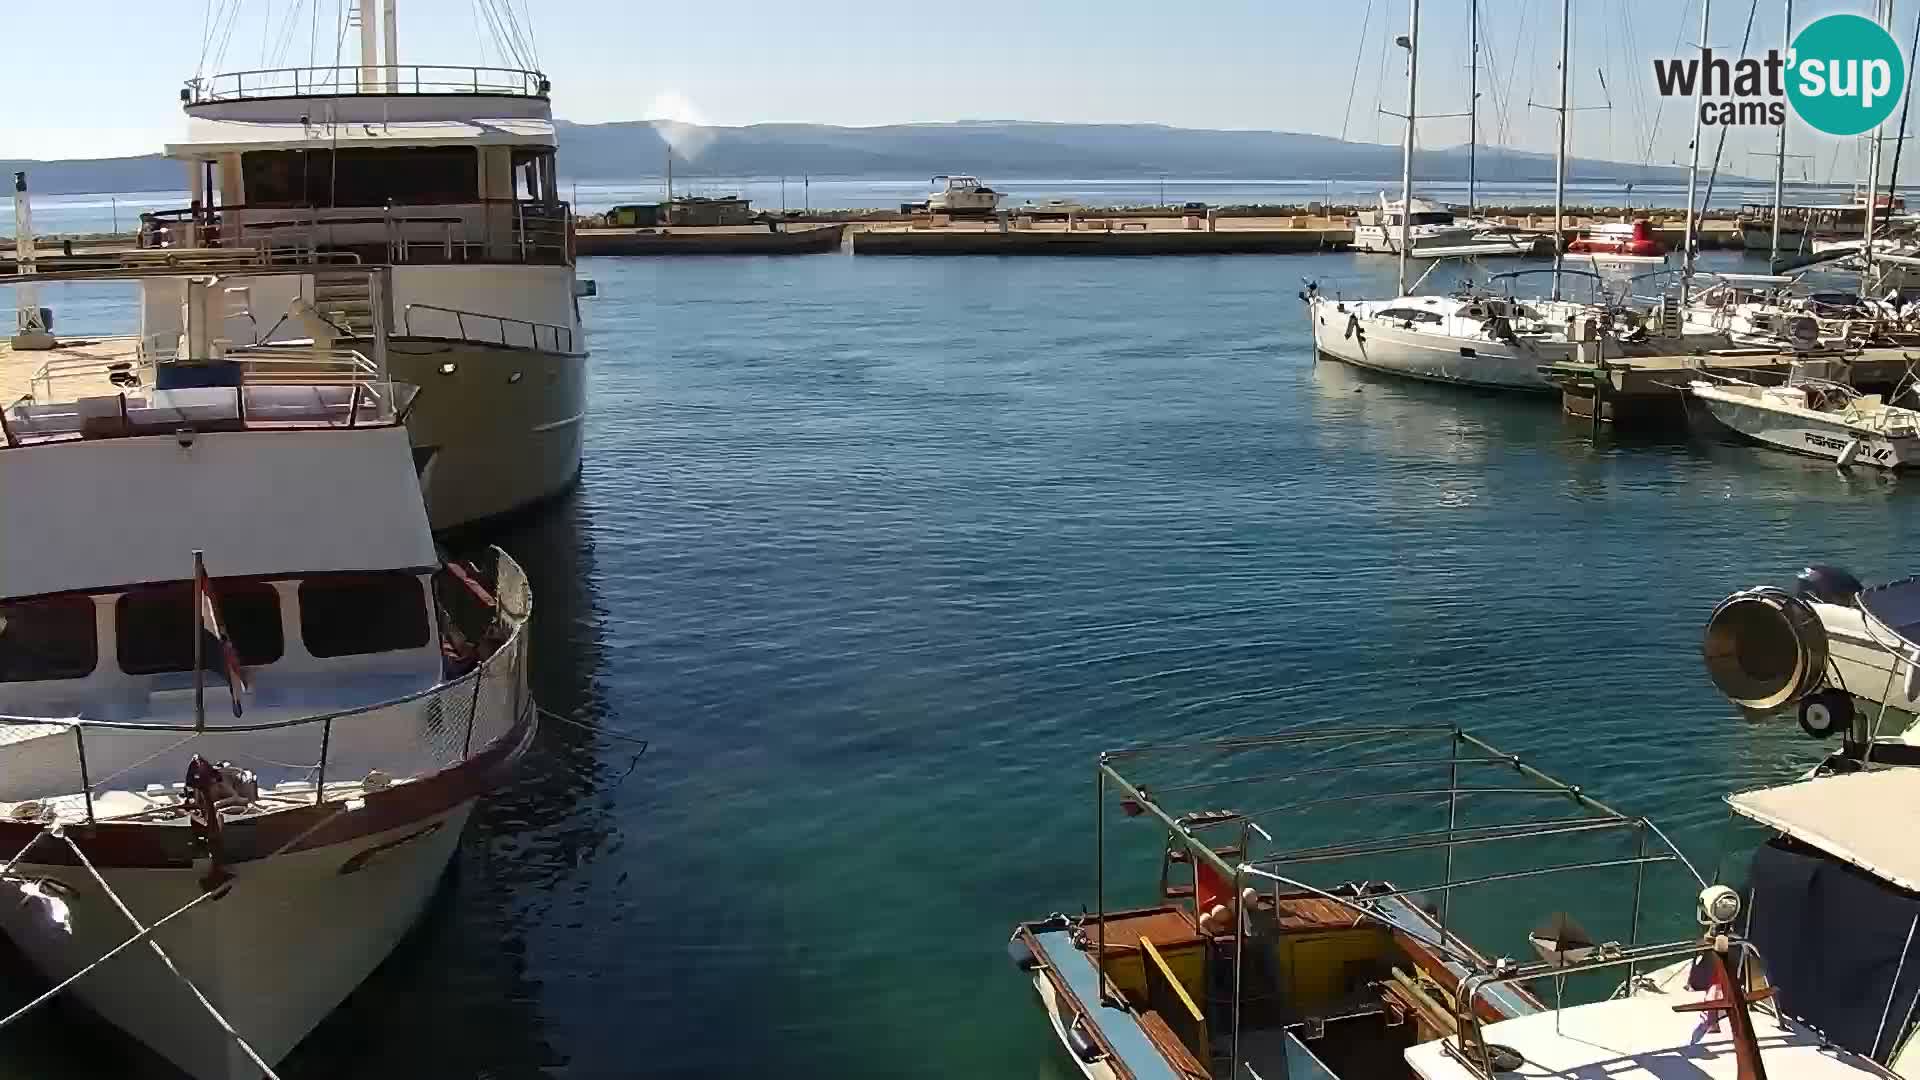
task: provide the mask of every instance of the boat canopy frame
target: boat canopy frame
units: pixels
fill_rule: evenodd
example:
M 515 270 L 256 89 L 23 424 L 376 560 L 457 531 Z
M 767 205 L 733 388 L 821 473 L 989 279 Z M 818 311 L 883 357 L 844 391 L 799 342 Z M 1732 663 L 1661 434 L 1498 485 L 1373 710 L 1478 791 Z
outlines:
M 1096 913 L 1094 961 L 1103 998 L 1109 992 L 1106 970 L 1106 819 L 1110 794 L 1117 793 L 1128 816 L 1146 816 L 1167 829 L 1169 847 L 1176 841 L 1197 861 L 1232 883 L 1234 972 L 1230 1077 L 1240 1075 L 1244 956 L 1248 927 L 1239 900 L 1254 882 L 1307 893 L 1351 911 L 1358 923 L 1393 926 L 1365 901 L 1438 894 L 1438 938 L 1424 943 L 1464 971 L 1453 1000 L 1457 1034 L 1448 1037 L 1448 1051 L 1487 1079 L 1496 1076 L 1475 1006 L 1494 988 L 1624 966 L 1630 985 L 1640 970 L 1714 951 L 1710 939 L 1640 943 L 1646 869 L 1675 863 L 1703 890 L 1710 883 L 1660 828 L 1647 817 L 1629 815 L 1453 724 L 1334 727 L 1321 724 L 1274 733 L 1137 746 L 1101 752 L 1096 763 Z M 1633 876 L 1628 941 L 1597 944 L 1585 958 L 1519 963 L 1505 957 L 1489 962 L 1448 934 L 1447 923 L 1454 891 L 1528 878 L 1629 868 Z M 1271 844 L 1274 834 L 1257 819 L 1260 815 L 1292 813 L 1363 801 L 1446 798 L 1447 827 L 1351 841 L 1306 846 L 1230 863 L 1211 847 L 1203 828 L 1236 818 Z M 1331 777 L 1382 768 L 1447 768 L 1446 787 L 1420 786 L 1306 799 L 1246 812 L 1184 810 L 1166 803 L 1169 795 L 1255 783 L 1289 784 L 1309 776 Z M 1458 847 L 1620 830 L 1634 837 L 1636 854 L 1621 858 L 1576 860 L 1524 866 L 1497 873 L 1455 877 L 1454 850 Z M 1302 880 L 1291 868 L 1344 859 L 1442 848 L 1445 868 L 1441 881 L 1416 888 L 1389 887 L 1348 897 Z M 1166 757 L 1233 756 L 1294 748 L 1310 751 L 1315 764 L 1310 768 L 1229 775 L 1223 770 L 1200 782 L 1149 786 L 1120 771 Z M 1463 825 L 1459 819 L 1462 800 L 1487 798 L 1568 800 L 1580 813 L 1490 825 Z M 1355 747 L 1376 747 L 1383 739 L 1410 753 L 1321 764 Z M 1463 771 L 1501 769 L 1519 778 L 1511 783 L 1463 783 Z

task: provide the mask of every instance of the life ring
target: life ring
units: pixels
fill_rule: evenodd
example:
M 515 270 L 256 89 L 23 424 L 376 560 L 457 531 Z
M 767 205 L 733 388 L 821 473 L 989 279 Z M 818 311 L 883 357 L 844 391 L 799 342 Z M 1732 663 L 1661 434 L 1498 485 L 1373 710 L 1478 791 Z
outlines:
M 1351 339 L 1358 335 L 1362 343 L 1364 343 L 1364 332 L 1357 313 L 1350 313 L 1345 333 L 1344 338 Z

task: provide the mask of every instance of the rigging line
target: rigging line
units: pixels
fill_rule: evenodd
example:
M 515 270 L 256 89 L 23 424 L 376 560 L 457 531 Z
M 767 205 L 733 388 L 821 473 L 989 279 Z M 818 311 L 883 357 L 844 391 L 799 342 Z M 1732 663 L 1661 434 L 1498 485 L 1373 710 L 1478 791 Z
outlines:
M 1347 137 L 1360 68 L 1363 63 L 1367 31 L 1369 27 L 1373 0 L 1368 0 L 1359 34 L 1356 50 L 1356 64 L 1350 80 L 1349 94 L 1344 112 L 1340 137 L 1343 142 Z
M 1679 50 L 1694 0 L 1688 0 L 1682 11 L 1670 55 L 1679 57 Z M 1651 161 L 1653 149 L 1657 142 L 1659 127 L 1665 113 L 1664 100 L 1655 113 L 1652 129 L 1649 133 L 1646 156 Z
M 521 50 L 521 62 L 523 67 L 531 67 L 533 58 L 530 39 L 523 35 L 514 7 L 513 0 L 498 0 L 503 16 Z
M 1728 126 L 1721 124 L 1720 137 L 1716 146 L 1715 157 L 1700 207 L 1700 212 L 1703 217 L 1705 210 L 1710 204 L 1727 137 Z M 1751 0 L 1749 12 L 1740 51 L 1744 56 L 1749 45 L 1757 8 L 1758 0 Z M 1687 237 L 1688 244 L 1697 243 L 1697 237 Z
M 1374 102 L 1373 114 L 1375 122 L 1374 143 L 1380 143 L 1381 123 L 1381 115 L 1380 108 L 1384 91 L 1384 85 L 1386 70 L 1384 61 L 1388 41 L 1387 28 L 1391 23 L 1392 8 L 1390 4 L 1387 11 L 1383 13 L 1383 23 L 1376 65 L 1376 94 Z
M 1889 207 L 1896 189 L 1901 156 L 1907 132 L 1908 116 L 1912 99 L 1912 80 L 1908 79 L 1901 111 L 1900 127 L 1888 180 Z M 1915 56 L 1916 50 L 1920 50 L 1920 10 L 1916 10 L 1914 38 L 1906 55 Z M 1868 238 L 1869 245 L 1872 238 Z
M 502 11 L 497 0 L 483 0 L 492 21 L 496 34 L 500 36 L 503 52 L 509 54 L 516 65 L 526 66 L 520 42 L 514 28 L 509 27 L 507 13 Z
M 203 7 L 203 33 L 201 49 L 196 61 L 195 76 L 203 75 L 207 51 L 211 43 L 213 24 L 214 0 L 205 0 Z
M 213 66 L 217 71 L 223 63 L 234 32 L 240 20 L 239 16 L 244 0 L 234 0 L 220 46 L 213 59 Z
M 535 34 L 535 23 L 531 15 L 530 6 L 523 11 L 530 57 L 533 69 L 538 70 L 540 62 Z
M 514 53 L 511 42 L 506 39 L 490 0 L 477 0 L 479 8 L 489 27 L 495 45 L 500 55 L 503 66 L 510 62 L 517 62 L 517 54 Z

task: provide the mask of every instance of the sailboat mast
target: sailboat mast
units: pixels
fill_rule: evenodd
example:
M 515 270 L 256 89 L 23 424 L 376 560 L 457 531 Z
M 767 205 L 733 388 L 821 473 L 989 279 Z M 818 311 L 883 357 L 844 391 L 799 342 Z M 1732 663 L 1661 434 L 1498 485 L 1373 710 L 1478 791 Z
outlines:
M 1779 270 L 1780 258 L 1781 219 L 1787 144 L 1787 125 L 1783 118 L 1777 137 L 1777 150 L 1776 173 L 1773 197 L 1772 222 L 1769 269 L 1775 272 Z M 1790 47 L 1792 36 L 1792 0 L 1784 0 L 1782 43 L 1783 52 Z
M 1477 134 L 1478 0 L 1471 0 L 1470 7 L 1469 125 L 1469 166 L 1467 182 L 1467 217 L 1472 218 L 1475 213 L 1475 197 Z
M 1862 257 L 1863 261 L 1860 282 L 1862 292 L 1875 287 L 1873 280 L 1874 236 L 1877 222 L 1878 178 L 1881 156 L 1881 140 L 1878 127 L 1868 133 L 1869 140 L 1867 202 L 1865 215 Z M 1884 26 L 1892 22 L 1892 2 L 1888 0 L 1883 4 L 1875 0 L 1875 20 Z
M 1701 100 L 1696 98 L 1688 187 L 1688 200 L 1684 233 L 1680 300 L 1683 307 L 1687 300 L 1694 269 L 1697 189 L 1702 123 L 1700 109 Z M 1698 48 L 1705 50 L 1709 31 L 1711 0 L 1702 0 L 1702 10 Z
M 1558 120 L 1558 141 L 1556 157 L 1554 230 L 1552 241 L 1554 253 L 1554 267 L 1552 299 L 1560 300 L 1562 292 L 1561 275 L 1564 246 L 1564 212 L 1568 118 L 1569 112 L 1569 67 L 1571 0 L 1562 0 L 1562 38 L 1559 61 L 1560 73 Z
M 1407 108 L 1405 119 L 1399 253 L 1398 258 L 1398 295 L 1405 295 L 1407 288 L 1408 256 L 1411 238 L 1410 220 L 1412 212 L 1412 196 L 1411 191 L 1415 130 L 1417 74 L 1418 32 L 1420 0 L 1412 0 L 1407 41 L 1408 61 Z

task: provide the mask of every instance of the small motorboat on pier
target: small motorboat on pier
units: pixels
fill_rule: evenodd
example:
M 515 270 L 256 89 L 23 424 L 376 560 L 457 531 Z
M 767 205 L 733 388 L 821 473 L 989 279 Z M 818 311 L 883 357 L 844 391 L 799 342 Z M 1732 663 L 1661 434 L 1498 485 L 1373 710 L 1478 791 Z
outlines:
M 138 336 L 79 340 L 48 352 L 27 396 L 0 412 L 0 841 L 2 848 L 0 926 L 54 986 L 35 1005 L 66 989 L 195 1080 L 258 1080 L 366 977 L 414 923 L 443 875 L 477 799 L 501 782 L 529 746 L 536 722 L 526 676 L 530 592 L 520 567 L 496 549 L 471 563 L 444 563 L 435 546 L 405 419 L 415 390 L 390 378 L 383 323 L 344 346 L 296 299 L 287 317 L 320 337 L 233 347 L 220 326 L 236 317 L 223 283 L 237 277 L 256 289 L 295 283 L 315 266 L 247 262 L 180 252 L 123 273 L 148 298 Z M 358 282 L 379 312 L 390 302 L 392 269 L 329 263 L 326 271 Z
M 1098 758 L 1094 910 L 1022 923 L 1008 944 L 1074 1070 L 1090 1080 L 1207 1080 L 1213 1078 L 1492 1080 L 1502 1076 L 1599 1075 L 1637 1080 L 1672 1076 L 1675 1061 L 1723 1061 L 1715 1076 L 1753 1077 L 1866 1078 L 1886 1075 L 1859 1055 L 1833 1049 L 1809 1026 L 1748 1008 L 1766 997 L 1741 978 L 1754 949 L 1735 929 L 1741 906 L 1734 890 L 1708 884 L 1646 818 L 1629 817 L 1456 727 L 1358 729 L 1324 725 L 1282 733 L 1111 751 Z M 1459 929 L 1489 923 L 1474 897 L 1497 891 L 1505 908 L 1553 880 L 1586 895 L 1632 899 L 1605 924 L 1620 927 L 1625 940 L 1592 935 L 1562 912 L 1511 935 L 1535 960 L 1482 953 Z M 1115 826 L 1149 829 L 1161 836 L 1158 895 L 1144 907 L 1108 907 L 1112 879 L 1105 859 Z M 1550 1008 L 1530 987 L 1552 991 L 1600 973 L 1627 981 L 1677 962 L 1698 967 L 1707 980 L 1667 995 Z M 1698 939 L 1642 941 L 1650 897 L 1677 881 L 1695 896 L 1703 933 Z M 1372 837 L 1352 828 L 1352 806 L 1375 801 L 1406 809 L 1405 833 Z M 1424 866 L 1431 882 L 1402 888 L 1380 870 Z M 1721 1014 L 1728 1027 L 1699 1023 L 1695 1013 Z M 1627 879 L 1612 888 L 1597 875 L 1612 871 Z

